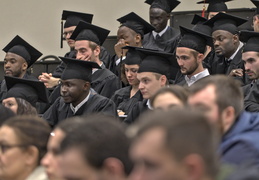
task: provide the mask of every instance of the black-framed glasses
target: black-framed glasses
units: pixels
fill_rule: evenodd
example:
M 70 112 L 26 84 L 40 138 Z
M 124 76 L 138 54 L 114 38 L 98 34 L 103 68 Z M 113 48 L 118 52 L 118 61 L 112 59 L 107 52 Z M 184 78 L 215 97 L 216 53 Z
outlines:
M 28 146 L 28 144 L 20 144 L 10 145 L 0 144 L 0 153 L 3 154 L 9 149 L 17 147 L 21 147 L 20 148 Z

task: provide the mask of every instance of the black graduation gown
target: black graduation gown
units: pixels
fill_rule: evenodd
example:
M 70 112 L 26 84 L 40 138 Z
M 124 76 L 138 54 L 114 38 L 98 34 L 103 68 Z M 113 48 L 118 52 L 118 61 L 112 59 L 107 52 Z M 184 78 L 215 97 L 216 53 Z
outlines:
M 131 111 L 130 111 L 128 115 L 124 120 L 123 122 L 127 124 L 130 124 L 134 122 L 140 115 L 141 114 L 146 111 L 149 110 L 148 105 L 147 107 L 147 102 L 148 100 L 146 99 L 141 102 L 136 103 L 133 107 Z
M 142 95 L 140 91 L 137 91 L 135 95 L 134 96 L 130 98 L 130 92 L 132 88 L 131 86 L 126 86 L 128 87 L 125 87 L 116 91 L 112 97 L 112 98 L 110 99 L 114 101 L 116 105 L 118 110 L 122 110 L 127 115 L 131 110 L 136 103 L 143 100 L 143 99 Z
M 246 111 L 255 112 L 259 112 L 259 84 L 258 80 L 255 84 L 254 82 L 253 85 L 249 84 L 243 87 L 244 95 L 245 95 L 244 102 L 244 108 Z
M 178 42 L 180 38 L 180 33 L 178 29 L 172 27 L 168 27 L 165 33 L 160 37 L 156 39 L 154 37 L 151 31 L 150 33 L 149 33 L 145 35 L 142 43 L 144 48 L 151 49 L 153 49 L 166 52 L 175 54 L 176 49 Z M 171 67 L 169 78 L 175 80 L 176 75 L 179 70 L 179 68 Z M 175 61 L 176 61 L 176 59 L 172 60 Z
M 235 56 L 228 65 L 226 62 L 225 57 L 221 56 L 220 57 L 216 56 L 212 56 L 213 60 L 209 60 L 212 62 L 211 69 L 211 75 L 218 74 L 222 74 L 229 75 L 232 70 L 241 68 L 242 69 L 244 70 L 244 64 L 242 60 L 242 52 L 244 45 L 243 47 L 239 49 L 239 50 Z M 235 79 L 240 80 L 243 84 L 244 85 L 248 83 L 248 82 L 245 72 L 243 77 L 235 77 Z
M 1 88 L 0 93 L 0 101 L 2 102 L 3 99 L 5 99 L 7 92 L 7 88 L 5 78 L 3 81 L 2 79 L 1 86 L 0 90 Z M 26 72 L 23 78 L 25 79 L 32 80 L 39 80 L 37 78 L 31 75 L 30 76 L 28 72 Z
M 87 102 L 81 107 L 78 110 L 74 115 L 70 107 L 70 106 L 71 105 L 64 102 L 62 97 L 59 97 L 49 109 L 43 114 L 43 118 L 48 121 L 49 124 L 53 127 L 59 123 L 59 122 L 64 120 L 70 117 L 86 115 L 94 113 L 100 113 L 108 115 L 113 115 L 111 116 L 117 117 L 117 113 L 116 106 L 113 101 L 96 93 L 91 90 L 88 92 L 91 93 L 89 98 Z
M 111 98 L 113 94 L 114 94 L 116 90 L 120 89 L 120 83 L 118 77 L 109 70 L 107 69 L 98 69 L 100 70 L 96 70 L 92 75 L 92 78 L 91 87 L 99 94 L 108 98 Z

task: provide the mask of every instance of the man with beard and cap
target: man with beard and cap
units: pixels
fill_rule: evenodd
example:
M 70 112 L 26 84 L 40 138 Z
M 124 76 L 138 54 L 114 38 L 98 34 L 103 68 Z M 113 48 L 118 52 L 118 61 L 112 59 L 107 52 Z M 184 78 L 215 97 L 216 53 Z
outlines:
M 8 91 L 7 92 L 6 97 L 3 101 L 3 104 L 9 98 L 15 97 L 16 98 L 21 98 L 27 101 L 34 107 L 36 107 L 36 102 L 39 102 L 48 103 L 48 99 L 47 90 L 43 83 L 39 81 L 35 80 L 23 79 L 15 77 L 5 76 L 5 79 Z
M 176 57 L 179 67 L 180 65 L 181 74 L 184 78 L 178 84 L 191 86 L 194 83 L 200 79 L 205 77 L 209 75 L 209 70 L 203 67 L 204 54 L 206 49 L 206 45 L 213 46 L 212 38 L 209 36 L 200 32 L 197 32 L 180 26 L 181 33 L 182 37 L 179 42 L 176 49 Z
M 155 27 L 155 30 L 145 35 L 143 41 L 143 47 L 149 49 L 153 49 L 170 53 L 175 53 L 176 48 L 178 40 L 179 40 L 179 30 L 175 28 L 168 26 L 168 22 L 170 19 L 170 15 L 171 11 L 177 7 L 180 3 L 180 1 L 174 0 L 147 0 L 144 2 L 150 5 L 149 13 L 149 17 L 151 25 Z M 172 67 L 171 66 L 170 75 L 170 79 L 174 80 L 176 75 L 179 70 L 179 69 Z
M 71 11 L 63 10 L 61 21 L 61 48 L 63 48 L 63 40 L 65 39 L 67 43 L 70 48 L 70 52 L 66 53 L 64 57 L 75 58 L 76 56 L 76 51 L 74 50 L 75 46 L 75 42 L 74 40 L 70 38 L 75 29 L 79 22 L 80 21 L 84 21 L 90 23 L 92 22 L 93 14 L 84 13 Z M 52 88 L 58 85 L 58 81 L 59 81 L 61 75 L 65 68 L 65 65 L 62 61 L 61 64 L 57 66 L 57 67 L 53 73 L 43 73 L 39 76 L 39 80 L 45 83 L 46 87 L 48 88 Z M 105 66 L 110 60 L 110 55 L 102 45 L 101 48 L 100 59 L 104 62 Z M 63 26 L 63 22 L 65 19 L 64 28 Z
M 94 68 L 99 69 L 99 65 L 95 62 L 79 60 L 68 58 L 60 57 L 62 61 L 66 63 L 66 67 L 61 77 L 60 83 L 61 89 L 61 96 L 57 98 L 53 105 L 44 113 L 43 118 L 47 120 L 49 124 L 53 127 L 61 121 L 70 117 L 75 116 L 80 116 L 89 114 L 94 113 L 101 113 L 117 117 L 116 107 L 113 101 L 96 93 L 92 88 L 91 90 L 92 69 Z
M 109 69 L 117 75 L 120 76 L 121 74 L 121 63 L 122 65 L 124 61 L 126 57 L 126 55 L 127 49 L 122 49 L 122 47 L 126 46 L 141 47 L 143 46 L 142 42 L 145 34 L 146 34 L 154 30 L 154 27 L 147 22 L 142 18 L 135 13 L 133 12 L 132 12 L 116 20 L 121 23 L 121 24 L 117 32 L 117 38 L 118 42 L 114 45 L 115 53 L 116 53 L 112 60 L 110 64 Z
M 245 43 L 246 43 L 243 50 L 242 54 L 242 58 L 244 62 L 245 70 L 245 74 L 246 72 L 247 76 L 252 82 L 243 87 L 244 94 L 245 98 L 245 110 L 253 112 L 259 112 L 259 95 L 259 86 L 258 82 L 259 76 L 259 46 L 258 48 L 259 40 L 259 34 L 258 32 L 248 31 L 241 31 L 241 32 L 240 36 Z
M 123 47 L 127 49 L 128 49 L 125 60 L 123 65 L 125 70 L 125 75 L 129 84 L 130 85 L 120 89 L 115 92 L 111 99 L 114 101 L 117 107 L 118 113 L 120 115 L 127 115 L 131 110 L 134 105 L 138 102 L 143 100 L 142 94 L 139 90 L 139 81 L 137 78 L 137 73 L 139 69 L 142 59 L 141 59 L 139 54 L 136 49 L 136 47 L 129 46 Z
M 11 41 L 11 42 L 6 45 L 7 46 L 3 48 L 3 51 L 7 53 L 6 54 L 4 60 L 4 74 L 7 76 L 18 77 L 16 78 L 32 79 L 36 80 L 38 79 L 33 76 L 29 75 L 27 71 L 33 63 L 37 61 L 37 59 L 43 54 L 33 47 L 23 39 L 19 36 L 17 34 Z M 4 79 L 1 84 L 0 98 L 0 102 L 1 101 L 5 98 L 7 90 L 6 83 Z
M 203 0 L 196 3 L 199 4 L 204 4 L 203 15 L 205 15 L 205 11 L 207 11 L 208 15 L 207 18 L 210 19 L 220 12 L 225 13 L 228 11 L 228 8 L 226 4 L 224 3 L 226 2 L 233 1 L 231 0 Z M 207 10 L 205 8 L 205 4 L 209 4 Z
M 132 123 L 138 118 L 140 114 L 147 110 L 152 109 L 153 109 L 150 104 L 150 100 L 149 100 L 157 91 L 163 87 L 167 86 L 169 83 L 169 81 L 168 77 L 170 73 L 170 67 L 178 67 L 178 66 L 177 62 L 173 61 L 173 54 L 171 53 L 167 53 L 148 49 L 140 48 L 135 49 L 138 51 L 142 60 L 137 74 L 137 78 L 140 82 L 139 85 L 139 89 L 143 96 L 144 100 L 135 104 L 124 121 L 125 123 L 130 124 Z
M 255 32 L 259 32 L 259 1 L 257 0 L 251 0 L 252 3 L 256 6 L 256 10 L 254 15 L 253 16 L 253 24 L 252 25 Z
M 211 74 L 225 74 L 233 77 L 240 80 L 243 84 L 247 84 L 247 80 L 243 72 L 244 66 L 243 67 L 242 55 L 243 43 L 239 39 L 239 33 L 238 26 L 246 22 L 247 20 L 242 18 L 224 13 L 218 13 L 218 14 L 203 24 L 208 25 L 212 27 L 212 39 L 213 37 L 214 48 L 216 55 L 212 61 L 211 70 Z

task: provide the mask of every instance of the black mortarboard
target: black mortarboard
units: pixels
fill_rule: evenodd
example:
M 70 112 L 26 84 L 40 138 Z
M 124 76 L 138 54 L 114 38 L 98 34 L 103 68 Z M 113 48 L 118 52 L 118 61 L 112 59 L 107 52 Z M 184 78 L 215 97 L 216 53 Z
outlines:
M 233 34 L 237 34 L 238 32 L 238 27 L 246 22 L 247 22 L 247 20 L 240 17 L 234 16 L 229 14 L 223 13 L 220 12 L 212 18 L 203 24 L 213 27 L 212 28 L 212 32 L 216 31 L 217 30 L 224 30 L 229 32 Z
M 212 28 L 210 26 L 206 25 L 203 24 L 207 21 L 207 19 L 200 16 L 196 14 L 195 14 L 191 23 L 192 24 L 194 25 L 192 29 L 193 30 L 197 32 L 200 32 L 209 36 L 211 36 L 212 30 Z
M 257 0 L 251 0 L 251 1 L 256 7 L 256 9 L 255 14 L 259 14 L 259 1 Z
M 86 40 L 94 42 L 99 45 L 102 45 L 107 37 L 110 31 L 108 30 L 94 25 L 86 22 L 80 21 L 70 38 L 77 41 L 80 40 Z
M 142 60 L 142 62 L 138 71 L 139 73 L 144 72 L 152 72 L 160 74 L 165 75 L 168 77 L 170 72 L 169 72 L 171 68 L 169 67 L 175 67 L 180 68 L 176 60 L 175 62 L 174 54 L 161 51 L 152 50 L 150 49 L 149 49 L 140 48 L 136 49 L 139 53 Z
M 244 30 L 242 31 L 241 32 L 240 37 L 242 40 L 242 41 L 246 43 L 244 47 L 243 52 L 252 51 L 259 52 L 259 33 L 257 32 Z
M 202 32 L 197 32 L 193 30 L 188 29 L 184 27 L 180 26 L 181 36 L 182 36 L 179 42 L 178 43 L 177 47 L 186 47 L 194 50 L 200 53 L 204 53 L 206 49 L 206 45 L 213 46 L 213 42 L 212 37 L 205 34 L 200 33 Z
M 20 78 L 15 77 L 5 76 L 6 85 L 8 90 L 7 94 L 5 98 L 12 97 L 22 98 L 26 100 L 32 104 L 35 108 L 36 102 L 43 102 L 48 103 L 47 89 L 46 88 L 43 82 L 38 81 L 36 80 L 32 80 Z
M 66 67 L 61 76 L 62 81 L 63 80 L 72 79 L 81 79 L 86 81 L 91 82 L 92 68 L 96 68 L 101 69 L 101 68 L 97 63 L 89 61 L 80 60 L 72 59 L 74 58 L 59 57 L 66 65 Z
M 169 13 L 178 6 L 181 2 L 177 0 L 147 0 L 144 2 L 152 6 L 149 8 L 159 8 L 163 10 L 168 13 Z
M 121 26 L 125 26 L 131 29 L 137 33 L 141 34 L 142 38 L 143 37 L 145 33 L 146 34 L 154 30 L 155 29 L 154 27 L 139 16 L 133 12 L 132 12 L 116 20 L 119 21 L 121 24 Z
M 142 59 L 141 58 L 138 51 L 136 50 L 140 48 L 139 47 L 127 46 L 126 46 L 121 49 L 128 49 L 127 54 L 126 52 L 126 57 L 124 61 L 125 64 L 130 65 L 141 64 Z
M 80 20 L 81 22 L 81 20 L 89 23 L 92 23 L 93 14 L 84 13 L 71 11 L 63 10 L 62 16 L 61 19 L 61 49 L 63 46 L 63 20 L 67 20 L 66 21 L 64 25 L 64 28 L 67 28 L 73 26 L 77 26 Z
M 209 4 L 208 9 L 207 7 L 207 12 L 221 12 L 226 11 L 224 12 L 228 11 L 227 4 L 226 6 L 225 2 L 233 1 L 231 0 L 205 0 L 205 1 L 203 0 L 196 3 L 198 4 L 202 4 L 204 3 Z
M 29 68 L 33 63 L 37 61 L 37 59 L 43 54 L 40 52 L 32 46 L 19 36 L 18 35 L 14 37 L 3 49 L 4 52 L 10 52 L 18 55 L 24 58 L 27 63 Z
M 78 12 L 63 10 L 62 16 L 62 20 L 66 20 L 66 22 L 64 24 L 64 28 L 70 27 L 73 26 L 77 26 L 79 22 L 80 21 L 84 21 L 90 23 L 92 23 L 93 14 L 90 14 Z

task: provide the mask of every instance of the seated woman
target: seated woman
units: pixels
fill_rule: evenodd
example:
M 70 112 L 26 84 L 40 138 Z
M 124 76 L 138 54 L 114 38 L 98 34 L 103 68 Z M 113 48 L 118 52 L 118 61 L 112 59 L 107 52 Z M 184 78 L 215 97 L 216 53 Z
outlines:
M 174 107 L 182 107 L 186 105 L 188 96 L 188 92 L 187 89 L 182 86 L 176 85 L 171 85 L 173 86 L 165 87 L 161 88 L 150 100 L 151 105 L 154 109 L 167 110 Z
M 0 175 L 0 179 L 7 180 L 47 180 L 47 177 L 45 173 L 44 168 L 40 166 L 40 161 L 45 154 L 47 147 L 47 143 L 51 130 L 49 126 L 45 121 L 41 119 L 36 116 L 16 116 L 4 122 L 0 129 L 0 156 L 1 162 Z
M 138 53 L 132 48 L 128 47 L 129 49 L 127 53 L 126 59 L 124 60 L 125 64 L 124 63 L 125 74 L 128 82 L 130 86 L 125 87 L 118 90 L 117 90 L 111 98 L 115 103 L 117 107 L 118 113 L 120 115 L 126 115 L 130 112 L 132 108 L 138 101 L 142 101 L 143 99 L 142 95 L 138 88 L 139 84 L 139 80 L 137 78 L 137 74 L 139 67 L 140 62 L 141 64 L 141 58 L 140 58 Z
M 5 99 L 2 102 L 3 105 L 8 108 L 12 110 L 15 114 L 20 115 L 36 115 L 38 114 L 36 108 L 31 105 L 30 103 L 25 100 L 21 98 L 10 97 Z

